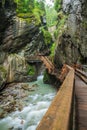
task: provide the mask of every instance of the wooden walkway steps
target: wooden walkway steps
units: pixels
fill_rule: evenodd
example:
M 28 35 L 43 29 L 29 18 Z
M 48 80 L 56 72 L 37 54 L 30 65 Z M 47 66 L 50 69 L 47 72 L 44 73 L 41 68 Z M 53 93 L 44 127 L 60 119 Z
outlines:
M 37 130 L 71 130 L 70 127 L 71 109 L 73 97 L 74 76 L 74 69 L 70 69 L 70 70 L 67 75 L 60 89 L 52 102 L 48 110 L 44 116 L 40 123 L 36 129 Z

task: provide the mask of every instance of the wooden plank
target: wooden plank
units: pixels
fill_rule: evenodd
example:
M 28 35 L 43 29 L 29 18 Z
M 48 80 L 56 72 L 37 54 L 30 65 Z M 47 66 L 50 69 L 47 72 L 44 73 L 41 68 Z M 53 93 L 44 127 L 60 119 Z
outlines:
M 71 69 L 66 77 L 66 78 L 63 83 L 60 89 L 52 102 L 48 110 L 41 121 L 36 129 L 37 130 L 69 130 L 70 117 L 71 111 L 71 107 L 73 94 L 73 90 L 74 76 L 74 71 L 75 70 Z
M 87 84 L 84 83 L 81 79 L 76 76 L 75 81 L 75 88 L 76 102 L 76 126 L 77 130 L 87 130 Z

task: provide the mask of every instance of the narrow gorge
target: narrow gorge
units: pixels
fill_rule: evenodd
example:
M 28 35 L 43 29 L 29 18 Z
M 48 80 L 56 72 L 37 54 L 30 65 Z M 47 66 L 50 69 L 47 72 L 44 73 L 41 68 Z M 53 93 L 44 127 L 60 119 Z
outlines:
M 83 70 L 87 71 L 87 4 L 86 0 L 1 0 L 0 3 L 0 130 L 35 130 L 40 121 L 46 112 L 62 83 L 63 82 L 56 78 L 59 77 L 61 73 L 61 69 L 65 63 L 71 66 L 77 65 L 84 68 Z M 47 66 L 43 63 L 41 56 L 49 59 Z M 51 62 L 55 69 L 53 73 L 49 65 Z M 55 76 L 55 71 L 59 75 Z

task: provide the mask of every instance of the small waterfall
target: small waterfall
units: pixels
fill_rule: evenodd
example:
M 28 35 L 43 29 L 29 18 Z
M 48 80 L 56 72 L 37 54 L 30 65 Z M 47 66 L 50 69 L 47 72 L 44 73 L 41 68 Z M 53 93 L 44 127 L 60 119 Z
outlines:
M 43 75 L 41 75 L 37 77 L 37 80 L 43 79 Z

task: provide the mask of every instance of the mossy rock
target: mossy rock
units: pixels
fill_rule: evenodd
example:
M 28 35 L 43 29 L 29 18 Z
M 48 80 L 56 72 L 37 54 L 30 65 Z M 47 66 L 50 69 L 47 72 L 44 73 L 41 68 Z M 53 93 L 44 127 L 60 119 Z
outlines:
M 52 42 L 52 37 L 48 30 L 47 30 L 42 27 L 40 29 L 43 35 L 45 44 L 48 45 Z
M 31 76 L 34 76 L 36 71 L 34 66 L 28 65 L 27 70 L 27 74 Z
M 0 71 L 1 77 L 5 79 L 6 77 L 7 72 L 5 68 L 5 67 L 0 65 Z
M 7 76 L 7 72 L 4 66 L 0 65 L 0 88 L 6 80 Z
M 46 71 L 45 69 L 44 74 L 43 82 L 47 84 L 54 84 L 56 82 L 56 78 L 52 75 L 49 74 L 47 70 Z
M 62 18 L 61 17 L 58 23 L 57 28 L 54 33 L 54 37 L 56 38 L 63 33 L 66 29 L 65 23 L 67 18 L 67 16 L 63 15 L 65 16 L 61 16 Z
M 87 29 L 87 21 L 83 21 L 82 23 L 83 27 Z

